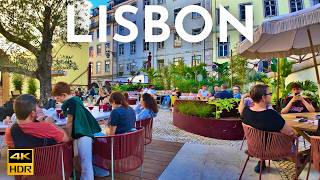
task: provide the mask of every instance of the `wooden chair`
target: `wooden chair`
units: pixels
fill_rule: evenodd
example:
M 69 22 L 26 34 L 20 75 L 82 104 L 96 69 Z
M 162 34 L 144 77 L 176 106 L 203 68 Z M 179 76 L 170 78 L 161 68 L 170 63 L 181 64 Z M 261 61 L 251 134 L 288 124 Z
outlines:
M 54 180 L 62 179 L 64 180 L 69 178 L 71 176 L 73 169 L 73 143 L 71 142 L 67 142 L 69 143 L 64 143 L 51 146 L 42 147 L 34 148 L 34 176 L 16 176 L 16 179 L 56 179 Z
M 248 152 L 248 156 L 247 158 L 239 179 L 241 179 L 248 161 L 250 157 L 254 157 L 260 159 L 261 161 L 265 160 L 269 160 L 269 165 L 268 169 L 270 172 L 270 160 L 275 160 L 282 159 L 288 157 L 293 157 L 296 163 L 295 164 L 296 173 L 295 178 L 298 178 L 297 174 L 298 170 L 297 160 L 298 158 L 298 139 L 294 137 L 289 136 L 279 133 L 262 131 L 254 128 L 243 123 L 243 127 L 246 139 L 247 139 Z M 261 179 L 262 167 L 262 163 L 260 163 L 260 170 L 259 179 Z
M 144 133 L 144 144 L 146 145 L 151 143 L 152 141 L 152 135 L 153 123 L 153 119 L 151 118 L 147 119 L 138 121 L 136 121 L 136 128 L 141 127 L 143 127 L 145 132 Z
M 143 168 L 144 152 L 144 128 L 138 128 L 138 130 L 133 132 L 103 137 L 98 137 L 94 140 L 93 147 L 93 164 L 101 168 L 106 170 L 111 169 L 112 180 L 114 179 L 114 172 L 126 172 L 134 170 L 141 167 L 141 172 L 140 176 L 142 177 Z
M 314 168 L 319 172 L 320 172 L 320 137 L 318 136 L 313 136 L 310 138 L 311 144 L 311 155 L 310 162 L 307 175 L 307 180 L 309 179 L 309 175 L 311 167 L 311 163 L 312 163 Z

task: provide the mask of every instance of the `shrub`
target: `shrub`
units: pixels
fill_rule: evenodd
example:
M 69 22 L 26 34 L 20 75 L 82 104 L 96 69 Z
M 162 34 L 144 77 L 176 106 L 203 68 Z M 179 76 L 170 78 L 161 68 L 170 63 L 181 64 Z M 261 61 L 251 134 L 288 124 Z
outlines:
M 177 105 L 177 109 L 183 114 L 189 115 L 191 116 L 195 116 L 203 118 L 206 117 L 211 117 L 212 115 L 212 106 L 208 104 L 203 104 L 192 102 L 185 102 L 187 103 L 182 103 Z
M 13 83 L 15 90 L 16 90 L 21 92 L 22 91 L 23 81 L 23 76 L 21 75 L 14 74 L 13 79 Z
M 31 78 L 28 80 L 28 88 L 27 92 L 28 94 L 32 94 L 32 95 L 36 96 L 37 87 L 36 80 Z

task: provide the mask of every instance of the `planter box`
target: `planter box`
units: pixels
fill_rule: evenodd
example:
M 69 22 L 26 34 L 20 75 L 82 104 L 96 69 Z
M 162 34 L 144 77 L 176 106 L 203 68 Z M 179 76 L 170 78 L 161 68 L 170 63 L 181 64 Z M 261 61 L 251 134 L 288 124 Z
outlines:
M 208 118 L 203 118 L 182 114 L 174 110 L 173 115 L 173 125 L 174 125 L 179 128 L 188 132 L 207 137 L 224 140 L 242 140 L 244 135 L 243 129 L 242 126 L 242 122 L 239 118 L 231 117 L 218 119 Z

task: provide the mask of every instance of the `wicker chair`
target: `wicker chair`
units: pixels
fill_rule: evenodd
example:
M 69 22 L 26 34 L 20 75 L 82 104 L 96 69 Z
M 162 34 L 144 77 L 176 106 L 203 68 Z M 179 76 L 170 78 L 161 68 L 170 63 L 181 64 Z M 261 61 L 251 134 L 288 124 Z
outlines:
M 261 161 L 265 160 L 269 160 L 269 165 L 268 169 L 270 172 L 270 160 L 275 160 L 282 159 L 288 157 L 293 157 L 296 163 L 298 158 L 298 139 L 294 137 L 288 136 L 280 133 L 270 132 L 261 131 L 254 128 L 243 123 L 243 127 L 247 141 L 248 151 L 247 150 L 248 156 L 245 163 L 243 168 L 239 179 L 241 179 L 248 161 L 250 157 L 254 157 L 260 159 Z M 297 179 L 297 172 L 298 166 L 295 162 L 295 171 L 296 169 L 295 178 Z M 260 170 L 259 179 L 261 179 L 262 163 L 260 163 Z M 292 150 L 294 145 L 296 145 L 294 149 L 294 153 Z M 296 144 L 294 143 L 296 140 Z
M 311 153 L 310 164 L 308 170 L 307 176 L 307 180 L 309 179 L 309 175 L 311 167 L 311 161 L 312 163 L 314 168 L 319 172 L 320 172 L 320 137 L 318 136 L 313 136 L 310 138 L 311 144 Z
M 146 145 L 151 143 L 152 141 L 152 133 L 153 123 L 153 119 L 151 118 L 147 119 L 138 121 L 136 121 L 136 128 L 141 127 L 143 127 L 145 131 L 144 134 L 144 144 Z
M 101 168 L 106 170 L 111 169 L 111 174 L 113 180 L 114 178 L 114 172 L 126 172 L 134 170 L 141 167 L 141 177 L 142 175 L 144 155 L 144 128 L 138 128 L 138 130 L 130 133 L 109 136 L 103 137 L 97 137 L 93 144 L 93 164 Z
M 63 179 L 63 180 L 67 179 L 71 176 L 73 169 L 73 145 L 72 141 L 67 143 L 59 144 L 51 146 L 42 147 L 34 148 L 34 176 L 15 176 L 17 180 L 18 179 L 51 179 L 58 180 Z

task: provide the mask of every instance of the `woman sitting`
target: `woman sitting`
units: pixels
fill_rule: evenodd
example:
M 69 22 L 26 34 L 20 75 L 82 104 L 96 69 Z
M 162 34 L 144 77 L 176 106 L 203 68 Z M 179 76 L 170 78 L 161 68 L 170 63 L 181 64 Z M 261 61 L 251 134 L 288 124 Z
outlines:
M 135 108 L 136 116 L 136 120 L 138 121 L 156 117 L 156 116 L 158 112 L 158 107 L 156 101 L 152 96 L 153 95 L 147 94 L 149 93 L 144 93 L 141 97 L 141 102 Z
M 113 92 L 110 96 L 110 100 L 109 100 L 112 106 L 113 111 L 112 109 L 110 116 L 110 121 L 106 130 L 107 135 L 121 134 L 129 132 L 135 129 L 135 123 L 136 119 L 135 112 L 128 104 L 123 94 L 119 92 Z

